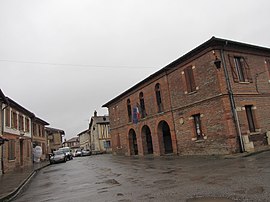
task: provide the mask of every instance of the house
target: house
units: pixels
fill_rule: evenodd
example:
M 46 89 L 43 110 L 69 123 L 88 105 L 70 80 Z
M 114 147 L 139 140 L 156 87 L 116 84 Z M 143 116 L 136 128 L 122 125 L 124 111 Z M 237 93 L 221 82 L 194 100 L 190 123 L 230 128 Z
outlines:
M 9 141 L 2 146 L 3 151 L 2 155 L 2 164 L 3 162 L 2 171 L 5 173 L 13 170 L 16 168 L 21 168 L 26 167 L 32 165 L 32 133 L 31 128 L 32 124 L 32 120 L 35 116 L 33 113 L 26 109 L 10 98 L 6 97 L 9 104 L 8 106 L 2 104 L 2 110 L 4 107 L 3 116 L 4 114 L 2 134 L 4 138 Z
M 62 144 L 63 140 L 62 140 L 65 133 L 63 130 L 49 127 L 45 127 L 45 135 L 47 138 L 48 148 L 47 150 L 49 153 L 53 153 L 53 151 L 57 150 L 63 146 Z
M 89 125 L 90 134 L 91 138 L 90 140 L 91 142 L 91 150 L 93 154 L 98 153 L 104 153 L 111 152 L 111 137 L 109 131 L 110 122 L 109 120 L 109 116 L 98 116 L 96 110 L 94 113 L 94 116 L 92 116 Z
M 112 148 L 113 154 L 126 155 L 138 155 L 142 156 L 150 154 L 157 156 L 171 153 L 180 155 L 227 154 L 238 152 L 252 151 L 267 147 L 267 131 L 270 131 L 270 120 L 268 115 L 270 111 L 270 49 L 258 46 L 212 37 L 212 38 L 138 83 L 102 106 L 108 108 L 110 120 L 110 131 L 112 138 Z
M 1 89 L 0 90 L 0 104 L 1 108 L 0 113 L 0 175 L 4 174 L 3 173 L 3 171 L 2 166 L 4 165 L 3 162 L 3 152 L 2 154 L 3 149 L 1 148 L 5 147 L 2 145 L 5 144 L 8 140 L 3 137 L 4 121 L 4 109 L 9 106 L 7 105 L 9 104 L 8 101 L 5 96 Z
M 77 149 L 80 149 L 80 146 L 79 137 L 74 137 L 70 139 L 66 141 L 66 139 L 63 143 L 63 147 L 70 147 L 70 148 L 72 151 L 73 154 Z
M 90 150 L 91 143 L 90 140 L 90 130 L 88 129 L 83 131 L 77 135 L 79 138 L 79 144 L 81 149 L 86 150 Z
M 42 149 L 42 153 L 41 160 L 44 160 L 48 158 L 48 145 L 47 138 L 45 132 L 45 126 L 50 124 L 47 122 L 37 117 L 34 117 L 33 120 L 32 128 L 33 133 L 32 137 L 33 147 L 37 146 L 41 146 Z

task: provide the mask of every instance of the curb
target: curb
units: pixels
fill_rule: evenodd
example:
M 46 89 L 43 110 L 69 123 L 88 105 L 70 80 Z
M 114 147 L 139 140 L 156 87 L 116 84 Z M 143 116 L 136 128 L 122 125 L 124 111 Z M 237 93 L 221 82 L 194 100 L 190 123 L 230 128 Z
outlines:
M 16 197 L 27 183 L 28 183 L 35 174 L 37 171 L 34 170 L 32 173 L 30 173 L 28 177 L 13 191 L 8 194 L 2 198 L 1 197 L 0 202 L 6 202 L 10 201 Z
M 51 164 L 46 164 L 48 165 L 45 165 L 33 170 L 19 186 L 2 198 L 0 198 L 0 202 L 8 202 L 12 200 L 16 197 L 18 196 L 18 195 L 22 190 L 30 181 L 35 175 L 37 172 L 46 167 L 50 165 Z

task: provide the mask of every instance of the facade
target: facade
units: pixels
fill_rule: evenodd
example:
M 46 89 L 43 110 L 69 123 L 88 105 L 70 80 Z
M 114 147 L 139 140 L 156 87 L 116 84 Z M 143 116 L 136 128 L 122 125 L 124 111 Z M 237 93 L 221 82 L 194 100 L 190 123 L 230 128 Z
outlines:
M 157 156 L 170 153 L 181 155 L 226 154 L 244 151 L 252 151 L 267 146 L 267 138 L 266 134 L 270 129 L 270 120 L 268 116 L 270 112 L 270 49 L 242 43 L 212 37 L 212 38 L 129 89 L 102 106 L 108 108 L 110 119 L 110 130 L 112 137 L 112 148 L 113 154 L 126 155 L 143 155 L 152 154 Z
M 63 130 L 49 127 L 45 127 L 45 135 L 47 138 L 47 142 L 48 150 L 47 148 L 48 153 L 52 153 L 62 147 L 62 140 L 65 133 Z
M 7 105 L 9 104 L 6 98 L 1 89 L 0 90 L 0 104 L 1 108 L 0 113 L 0 175 L 4 174 L 3 173 L 3 169 L 2 168 L 4 164 L 3 159 L 3 148 L 2 150 L 4 144 L 7 143 L 7 138 L 6 140 L 3 136 L 4 116 L 4 109 L 9 106 Z
M 93 154 L 98 153 L 104 153 L 111 152 L 111 136 L 109 130 L 110 123 L 109 118 L 108 116 L 98 116 L 96 110 L 91 118 L 89 126 L 91 142 L 91 150 Z
M 86 150 L 90 150 L 91 143 L 90 142 L 90 130 L 88 129 L 78 134 L 79 140 L 79 144 L 81 149 Z
M 8 172 L 13 170 L 16 168 L 21 168 L 32 165 L 32 130 L 31 132 L 32 120 L 35 115 L 11 99 L 7 97 L 5 98 L 8 100 L 9 106 L 2 106 L 2 109 L 5 108 L 3 114 L 4 114 L 3 127 L 3 137 L 9 141 L 3 145 L 3 166 L 2 168 L 3 172 Z
M 34 117 L 32 127 L 33 127 L 32 131 L 33 131 L 32 141 L 33 143 L 33 147 L 37 146 L 41 146 L 42 150 L 42 153 L 41 160 L 44 160 L 48 158 L 48 147 L 47 138 L 45 132 L 45 126 L 50 124 L 47 122 L 37 117 Z
M 68 140 L 63 142 L 63 147 L 70 147 L 70 148 L 72 151 L 73 154 L 77 149 L 80 149 L 80 146 L 79 137 L 74 137 Z

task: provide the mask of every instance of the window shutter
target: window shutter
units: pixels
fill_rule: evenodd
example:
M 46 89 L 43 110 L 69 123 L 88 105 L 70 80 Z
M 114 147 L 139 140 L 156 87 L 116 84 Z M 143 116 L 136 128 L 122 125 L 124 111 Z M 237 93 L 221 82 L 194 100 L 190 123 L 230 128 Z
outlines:
M 247 62 L 247 59 L 245 58 L 243 58 L 243 65 L 245 69 L 245 72 L 247 77 L 246 77 L 248 81 L 252 83 L 253 82 L 252 79 L 251 71 L 249 66 Z
M 229 61 L 229 65 L 230 63 L 233 78 L 234 82 L 239 82 L 238 76 L 237 75 L 236 68 L 234 64 L 234 61 L 233 56 L 229 55 L 228 54 Z
M 186 68 L 185 70 L 184 68 L 185 81 L 186 79 L 187 92 L 191 92 L 191 88 L 189 78 L 188 68 Z

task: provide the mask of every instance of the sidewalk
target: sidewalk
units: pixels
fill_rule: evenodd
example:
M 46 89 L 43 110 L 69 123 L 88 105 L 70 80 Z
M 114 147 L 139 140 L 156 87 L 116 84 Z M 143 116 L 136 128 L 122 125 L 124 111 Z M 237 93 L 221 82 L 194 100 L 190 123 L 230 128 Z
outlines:
M 33 166 L 26 167 L 28 168 L 18 169 L 13 172 L 7 173 L 0 176 L 0 202 L 8 201 L 15 197 L 20 191 L 27 182 L 34 176 L 37 171 L 46 166 L 49 165 L 49 161 L 43 161 L 45 162 L 36 163 L 35 162 Z

